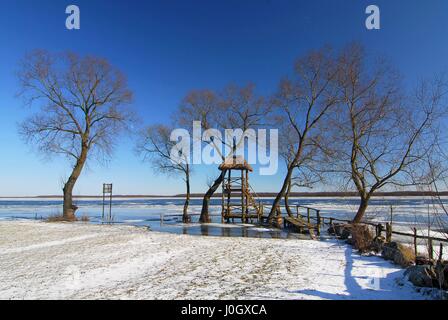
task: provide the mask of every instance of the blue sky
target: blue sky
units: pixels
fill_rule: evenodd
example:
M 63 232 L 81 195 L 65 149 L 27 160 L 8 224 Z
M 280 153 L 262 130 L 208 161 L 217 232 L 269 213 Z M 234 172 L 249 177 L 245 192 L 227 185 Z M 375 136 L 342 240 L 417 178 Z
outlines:
M 419 1 L 337 0 L 291 1 L 243 0 L 134 1 L 78 0 L 0 0 L 0 122 L 0 196 L 60 194 L 62 178 L 68 176 L 69 166 L 64 158 L 44 159 L 21 141 L 17 133 L 17 124 L 32 112 L 15 97 L 18 87 L 15 73 L 19 59 L 28 51 L 39 48 L 57 52 L 68 50 L 105 57 L 127 75 L 130 87 L 135 95 L 133 107 L 146 124 L 167 121 L 170 113 L 189 90 L 204 88 L 219 89 L 230 83 L 243 84 L 254 82 L 260 94 L 270 94 L 275 90 L 280 78 L 290 73 L 294 60 L 309 50 L 327 44 L 339 47 L 353 41 L 360 41 L 372 55 L 385 55 L 401 71 L 410 85 L 418 79 L 448 70 L 448 20 L 448 2 L 443 0 Z M 133 153 L 133 138 L 122 138 L 113 159 L 106 167 L 91 163 L 80 179 L 75 194 L 99 194 L 102 182 L 114 182 L 116 194 L 173 194 L 183 192 L 183 184 L 178 180 L 157 175 Z M 252 177 L 252 183 L 256 190 L 273 191 L 279 189 L 285 171 L 281 170 L 275 177 Z M 81 11 L 81 31 L 70 31 L 65 28 L 65 7 L 70 4 L 77 4 Z M 381 11 L 381 30 L 369 31 L 364 26 L 366 6 L 370 4 L 377 4 Z M 216 176 L 216 168 L 198 168 L 192 182 L 193 192 L 205 191 L 207 177 Z

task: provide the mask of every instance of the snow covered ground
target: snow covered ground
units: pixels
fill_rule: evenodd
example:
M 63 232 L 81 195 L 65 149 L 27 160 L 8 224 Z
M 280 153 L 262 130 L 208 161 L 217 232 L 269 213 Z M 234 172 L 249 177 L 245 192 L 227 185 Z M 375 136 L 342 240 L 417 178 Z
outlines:
M 376 299 L 427 299 L 403 278 L 403 270 L 378 257 L 362 257 L 354 253 L 350 247 L 336 241 L 314 241 L 291 239 L 267 239 L 194 236 L 154 232 L 132 226 L 50 223 L 31 221 L 0 221 L 0 299 Z

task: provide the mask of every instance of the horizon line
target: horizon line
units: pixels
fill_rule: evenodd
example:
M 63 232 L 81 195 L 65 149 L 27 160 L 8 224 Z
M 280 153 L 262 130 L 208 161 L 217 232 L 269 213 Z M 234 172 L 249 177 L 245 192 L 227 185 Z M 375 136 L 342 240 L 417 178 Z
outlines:
M 435 195 L 444 196 L 448 196 L 448 191 L 442 191 L 437 193 L 433 191 L 389 191 L 387 192 L 378 192 L 372 196 L 437 196 Z M 351 197 L 360 195 L 355 191 L 340 192 L 336 191 L 322 191 L 320 192 L 291 192 L 290 196 L 294 197 L 303 196 L 326 197 L 340 197 L 349 196 Z M 178 198 L 185 197 L 187 194 L 162 195 L 146 194 L 119 194 L 111 196 L 114 198 Z M 33 196 L 27 195 L 25 196 L 0 196 L 0 199 L 34 199 L 57 198 L 63 198 L 63 195 L 35 195 Z M 103 194 L 98 194 L 96 195 L 74 195 L 73 198 L 102 198 Z M 256 194 L 260 197 L 269 197 L 276 196 L 277 192 L 259 192 Z M 194 198 L 203 197 L 205 193 L 191 193 L 190 197 Z M 222 193 L 216 193 L 211 197 L 221 197 Z

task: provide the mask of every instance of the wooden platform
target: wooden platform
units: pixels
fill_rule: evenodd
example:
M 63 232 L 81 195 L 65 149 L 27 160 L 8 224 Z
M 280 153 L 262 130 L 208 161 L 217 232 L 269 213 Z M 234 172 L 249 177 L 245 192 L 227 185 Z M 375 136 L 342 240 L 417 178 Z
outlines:
M 259 216 L 257 212 L 249 212 L 244 214 L 244 216 L 241 212 L 234 212 L 225 210 L 224 212 L 223 219 L 227 221 L 230 219 L 234 220 L 235 219 L 240 219 L 242 223 L 243 222 L 248 222 L 248 220 L 257 220 L 258 222 Z
M 316 239 L 315 232 L 316 226 L 307 222 L 300 218 L 297 218 L 288 216 L 284 218 L 284 224 L 285 228 L 289 226 L 292 226 L 298 230 L 298 232 L 302 233 L 306 230 L 309 232 L 310 238 L 314 240 Z

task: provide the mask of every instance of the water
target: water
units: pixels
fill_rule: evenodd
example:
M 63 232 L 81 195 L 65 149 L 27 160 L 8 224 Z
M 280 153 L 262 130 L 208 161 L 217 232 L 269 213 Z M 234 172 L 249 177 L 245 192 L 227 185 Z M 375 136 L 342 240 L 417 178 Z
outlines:
M 148 227 L 152 230 L 182 234 L 235 237 L 284 238 L 305 238 L 299 234 L 281 231 L 275 229 L 262 227 L 254 224 L 221 224 L 220 210 L 221 208 L 220 199 L 212 199 L 210 203 L 210 212 L 212 223 L 208 224 L 199 224 L 198 221 L 202 203 L 202 199 L 194 199 L 190 200 L 189 212 L 192 216 L 192 224 L 183 224 L 181 215 L 183 208 L 184 200 L 177 198 L 163 199 L 116 199 L 112 201 L 112 223 Z M 62 200 L 58 199 L 5 199 L 0 201 L 0 220 L 25 219 L 45 219 L 50 216 L 62 214 Z M 102 216 L 102 199 L 80 199 L 75 201 L 78 207 L 77 216 L 88 216 L 90 223 L 97 224 L 104 223 Z M 108 216 L 108 202 L 105 208 L 105 215 Z
M 273 237 L 278 238 L 305 237 L 294 233 L 281 231 L 251 224 L 221 224 L 220 212 L 221 208 L 221 199 L 216 198 L 211 200 L 210 210 L 213 224 L 202 225 L 197 223 L 201 209 L 202 199 L 195 198 L 190 201 L 189 213 L 193 215 L 193 223 L 188 225 L 182 224 L 181 217 L 184 199 L 178 198 L 132 198 L 113 199 L 112 207 L 113 223 L 149 227 L 151 230 L 198 235 L 256 237 Z M 367 218 L 375 221 L 390 221 L 390 205 L 394 208 L 393 218 L 395 223 L 402 224 L 418 224 L 425 225 L 428 221 L 428 211 L 433 205 L 432 198 L 416 197 L 409 197 L 395 198 L 386 197 L 371 199 L 369 214 Z M 62 199 L 38 199 L 0 199 L 0 219 L 44 219 L 52 215 L 60 215 L 62 210 Z M 289 204 L 307 206 L 320 209 L 323 216 L 332 216 L 337 218 L 352 219 L 360 199 L 352 197 L 349 198 L 292 198 Z M 102 216 L 102 199 L 77 199 L 76 204 L 79 208 L 77 212 L 78 216 L 88 216 L 91 223 L 103 223 Z M 272 202 L 273 198 L 262 198 L 266 211 Z M 446 215 L 441 215 L 442 219 L 446 222 Z M 160 215 L 165 216 L 162 223 Z

